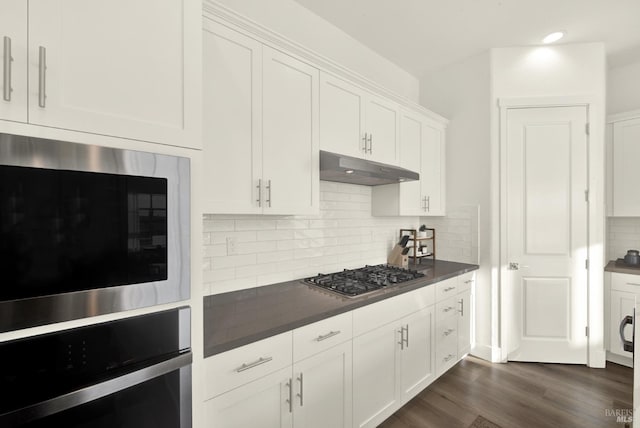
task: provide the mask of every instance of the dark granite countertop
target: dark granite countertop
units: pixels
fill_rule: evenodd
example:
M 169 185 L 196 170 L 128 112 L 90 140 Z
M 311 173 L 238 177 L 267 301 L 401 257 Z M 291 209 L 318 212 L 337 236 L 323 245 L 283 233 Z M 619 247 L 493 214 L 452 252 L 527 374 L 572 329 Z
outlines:
M 608 262 L 608 263 L 605 267 L 605 272 L 611 272 L 629 274 L 640 275 L 640 266 L 638 267 L 628 266 L 613 260 Z
M 312 323 L 450 278 L 478 269 L 478 265 L 436 260 L 425 260 L 419 265 L 410 265 L 409 267 L 426 273 L 424 277 L 356 298 L 347 298 L 307 285 L 300 280 L 296 280 L 277 284 L 204 297 L 204 356 L 207 357 Z

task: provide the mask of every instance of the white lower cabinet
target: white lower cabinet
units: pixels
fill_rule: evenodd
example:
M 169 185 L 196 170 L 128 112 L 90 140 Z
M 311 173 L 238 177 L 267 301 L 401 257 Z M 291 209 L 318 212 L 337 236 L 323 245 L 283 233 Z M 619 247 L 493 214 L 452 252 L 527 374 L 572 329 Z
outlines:
M 640 300 L 640 276 L 631 274 L 611 273 L 610 276 L 609 299 L 608 334 L 607 359 L 614 362 L 631 367 L 633 366 L 633 353 L 624 350 L 622 339 L 620 336 L 620 327 L 621 323 L 626 316 L 633 316 L 636 299 Z M 633 341 L 633 326 L 627 325 L 623 330 L 625 341 Z
M 322 428 L 376 427 L 453 365 L 470 350 L 470 319 L 472 315 L 472 289 L 475 273 L 471 272 L 342 314 L 205 359 L 205 407 L 206 427 L 224 428 L 283 427 Z
M 239 428 L 243 427 L 252 428 L 258 426 L 266 428 L 283 428 L 292 426 L 293 416 L 290 410 L 291 368 L 288 367 L 223 394 L 206 402 L 205 407 L 206 426 L 218 428 Z
M 396 321 L 354 338 L 353 343 L 353 363 L 354 427 L 375 427 L 428 385 L 435 379 L 433 335 L 433 307 L 430 306 Z
M 352 427 L 352 382 L 351 313 L 346 313 L 296 330 L 256 342 L 210 358 L 206 360 L 206 393 L 205 412 L 207 424 L 212 427 L 245 428 L 263 427 L 348 428 Z M 306 356 L 291 363 L 293 355 Z

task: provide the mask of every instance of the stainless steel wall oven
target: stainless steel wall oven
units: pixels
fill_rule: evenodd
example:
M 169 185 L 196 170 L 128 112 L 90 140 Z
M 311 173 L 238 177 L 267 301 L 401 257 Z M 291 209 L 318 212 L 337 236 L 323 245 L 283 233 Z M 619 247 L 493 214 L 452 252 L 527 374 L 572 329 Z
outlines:
M 188 299 L 190 289 L 190 166 L 187 158 L 4 134 L 0 134 L 0 271 L 3 277 L 0 292 L 0 332 Z
M 0 426 L 8 428 L 18 427 L 121 428 L 190 428 L 192 424 L 190 308 L 184 307 L 0 343 L 0 389 L 4 392 L 0 405 Z

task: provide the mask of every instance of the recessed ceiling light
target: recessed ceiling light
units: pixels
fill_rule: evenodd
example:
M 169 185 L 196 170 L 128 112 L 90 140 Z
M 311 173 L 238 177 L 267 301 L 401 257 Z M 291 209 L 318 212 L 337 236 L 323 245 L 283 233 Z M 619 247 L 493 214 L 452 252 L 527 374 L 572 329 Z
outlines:
M 554 32 L 548 35 L 544 38 L 542 42 L 545 44 L 550 44 L 555 42 L 563 38 L 565 34 L 566 33 L 559 31 L 561 32 Z

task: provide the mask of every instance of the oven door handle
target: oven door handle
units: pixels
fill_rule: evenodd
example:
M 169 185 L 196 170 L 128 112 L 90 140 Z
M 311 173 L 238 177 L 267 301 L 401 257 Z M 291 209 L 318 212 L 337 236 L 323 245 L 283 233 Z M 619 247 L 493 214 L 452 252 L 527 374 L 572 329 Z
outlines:
M 627 324 L 633 325 L 633 317 L 627 314 L 622 320 L 619 327 L 619 332 L 624 351 L 630 352 L 634 352 L 633 340 L 627 341 L 624 335 L 624 330 Z M 634 329 L 635 331 L 635 326 Z
M 66 410 L 106 396 L 185 367 L 192 363 L 192 353 L 190 351 L 178 356 L 124 375 L 117 377 L 37 403 L 0 415 L 0 426 L 16 426 Z

